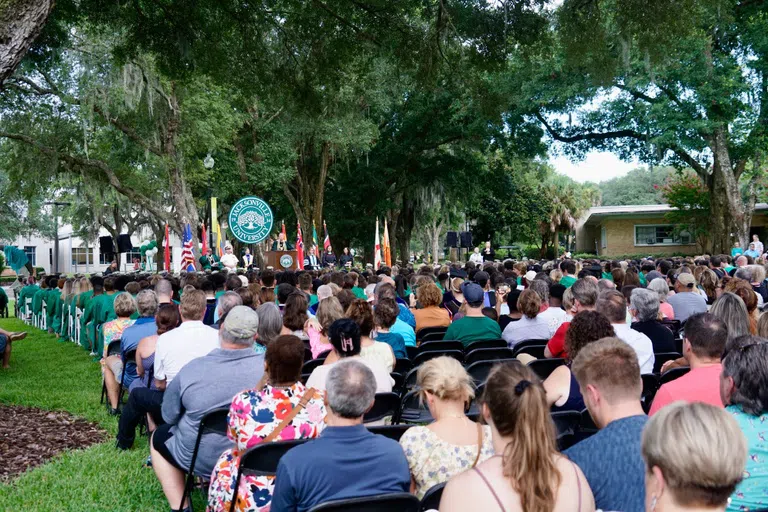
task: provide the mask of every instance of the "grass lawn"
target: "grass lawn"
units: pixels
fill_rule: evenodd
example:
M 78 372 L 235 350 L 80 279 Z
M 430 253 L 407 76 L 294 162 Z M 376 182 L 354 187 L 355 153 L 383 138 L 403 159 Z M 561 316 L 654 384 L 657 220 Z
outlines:
M 10 370 L 0 369 L 0 403 L 32 406 L 49 410 L 63 410 L 97 423 L 110 433 L 109 441 L 82 450 L 70 451 L 37 468 L 28 471 L 6 484 L 0 484 L 0 511 L 165 511 L 170 510 L 152 469 L 141 467 L 148 454 L 147 437 L 138 437 L 132 450 L 123 453 L 114 447 L 114 438 L 117 428 L 117 418 L 108 415 L 104 406 L 100 405 L 101 377 L 99 365 L 81 348 L 70 342 L 58 342 L 54 336 L 30 327 L 15 319 L 2 319 L 0 327 L 13 331 L 25 330 L 29 333 L 26 339 L 14 343 Z M 195 510 L 204 510 L 204 503 L 200 492 L 195 492 Z

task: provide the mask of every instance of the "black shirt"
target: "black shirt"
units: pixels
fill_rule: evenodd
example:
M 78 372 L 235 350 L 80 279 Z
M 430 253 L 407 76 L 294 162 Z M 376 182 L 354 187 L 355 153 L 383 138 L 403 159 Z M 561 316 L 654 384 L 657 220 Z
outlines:
M 631 328 L 646 335 L 652 342 L 654 353 L 665 353 L 677 351 L 674 340 L 674 336 L 670 329 L 669 329 L 659 322 L 655 320 L 649 320 L 651 321 L 635 322 L 631 323 Z

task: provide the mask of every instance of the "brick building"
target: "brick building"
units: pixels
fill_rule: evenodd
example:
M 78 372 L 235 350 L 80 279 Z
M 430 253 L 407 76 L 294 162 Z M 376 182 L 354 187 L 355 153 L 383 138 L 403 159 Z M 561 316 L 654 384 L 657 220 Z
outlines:
M 576 230 L 576 251 L 608 256 L 647 254 L 694 254 L 703 252 L 692 237 L 684 233 L 675 234 L 675 226 L 666 221 L 665 214 L 673 209 L 668 204 L 653 205 L 603 206 L 591 208 L 578 222 Z M 758 234 L 764 242 L 768 236 L 768 203 L 758 203 L 755 207 L 750 234 Z

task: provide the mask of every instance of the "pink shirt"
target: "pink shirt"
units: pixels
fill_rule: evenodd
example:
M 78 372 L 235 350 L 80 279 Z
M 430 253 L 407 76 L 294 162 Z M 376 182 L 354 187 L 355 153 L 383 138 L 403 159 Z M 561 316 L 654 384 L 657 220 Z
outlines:
M 723 407 L 720 395 L 720 385 L 721 363 L 709 366 L 693 369 L 688 373 L 676 379 L 661 386 L 653 401 L 649 414 L 650 417 L 663 407 L 675 401 L 700 402 L 711 404 L 719 407 Z
M 669 304 L 665 302 L 661 303 L 660 304 L 660 311 L 664 317 L 665 318 L 670 320 L 674 320 L 674 312 L 673 307 Z

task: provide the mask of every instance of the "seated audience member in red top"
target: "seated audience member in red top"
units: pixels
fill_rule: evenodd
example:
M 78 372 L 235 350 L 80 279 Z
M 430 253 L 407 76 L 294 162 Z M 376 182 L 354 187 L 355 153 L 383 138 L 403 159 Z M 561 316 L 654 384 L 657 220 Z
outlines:
M 702 402 L 718 406 L 723 406 L 720 394 L 720 375 L 722 370 L 720 358 L 725 348 L 728 337 L 726 325 L 723 321 L 710 313 L 699 313 L 688 318 L 685 327 L 685 336 L 683 344 L 683 354 L 691 369 L 689 373 L 661 386 L 654 399 L 649 415 L 653 415 L 663 407 L 675 401 Z
M 581 311 L 594 310 L 598 295 L 598 287 L 591 279 L 578 279 L 570 288 L 573 299 L 573 305 L 569 313 L 575 315 Z M 563 322 L 550 340 L 545 348 L 544 355 L 548 358 L 568 358 L 565 346 L 565 336 L 571 322 Z

